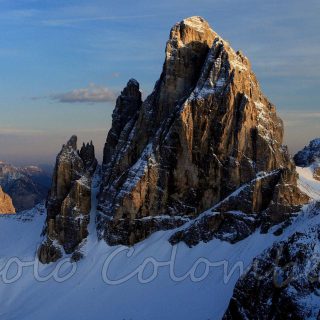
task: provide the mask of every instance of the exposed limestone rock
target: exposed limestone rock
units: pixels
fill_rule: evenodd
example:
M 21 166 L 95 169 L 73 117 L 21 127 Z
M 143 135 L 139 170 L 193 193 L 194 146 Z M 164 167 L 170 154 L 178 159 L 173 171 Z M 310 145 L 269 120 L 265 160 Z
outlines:
M 210 210 L 174 234 L 170 239 L 171 244 L 175 244 L 182 241 L 191 247 L 202 241 L 207 242 L 215 238 L 234 243 L 245 238 L 253 232 L 257 226 L 261 226 L 263 231 L 267 231 L 271 226 L 277 223 L 283 222 L 290 218 L 292 213 L 299 211 L 301 203 L 305 203 L 310 199 L 299 191 L 296 182 L 296 176 L 291 173 L 286 177 L 286 170 L 279 169 L 267 174 L 266 173 L 258 174 L 258 177 L 249 183 L 244 185 Z
M 10 196 L 3 192 L 2 188 L 0 186 L 0 214 L 11 214 L 16 212 L 11 199 Z
M 42 245 L 39 251 L 39 258 L 41 262 L 46 263 L 57 260 L 61 255 L 61 248 L 57 247 L 53 242 L 54 241 L 61 245 L 66 253 L 71 253 L 87 236 L 87 226 L 89 222 L 89 215 L 91 208 L 91 178 L 96 168 L 97 164 L 94 154 L 94 148 L 92 144 L 88 144 L 83 146 L 80 152 L 77 149 L 77 137 L 74 135 L 62 149 L 57 158 L 53 176 L 52 187 L 47 202 L 47 214 L 46 231 L 47 239 Z
M 258 181 L 252 188 L 246 214 L 261 213 L 265 224 L 272 224 L 283 220 L 293 211 L 299 210 L 301 204 L 307 201 L 296 186 L 296 173 L 287 151 L 282 145 L 283 135 L 283 124 L 276 114 L 275 108 L 264 95 L 246 57 L 240 52 L 236 52 L 210 28 L 207 22 L 198 16 L 183 20 L 172 28 L 166 48 L 166 55 L 162 73 L 151 95 L 142 104 L 137 85 L 128 85 L 119 98 L 113 118 L 113 124 L 106 143 L 103 167 L 104 172 L 99 199 L 99 232 L 110 243 L 132 244 L 150 234 L 150 230 L 155 231 L 163 228 L 155 217 L 170 215 L 171 227 L 179 226 L 182 219 L 187 220 L 195 218 L 202 212 L 220 202 L 240 187 L 255 180 L 262 171 L 268 173 L 278 170 L 272 189 L 260 186 Z M 243 210 L 237 205 L 230 206 L 230 210 Z
M 300 191 L 300 190 L 297 186 L 297 180 L 298 176 L 296 172 L 293 164 L 291 164 L 292 167 L 288 166 L 288 167 L 282 170 L 279 182 L 278 182 L 274 188 L 273 197 L 265 213 L 268 219 L 269 225 L 276 223 L 282 222 L 292 213 L 297 212 L 301 209 L 301 205 L 306 203 L 310 200 L 308 196 Z

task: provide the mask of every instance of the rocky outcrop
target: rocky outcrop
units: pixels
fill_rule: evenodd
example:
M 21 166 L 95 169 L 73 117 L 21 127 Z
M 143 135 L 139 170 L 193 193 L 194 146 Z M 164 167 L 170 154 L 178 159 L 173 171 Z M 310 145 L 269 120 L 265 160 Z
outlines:
M 244 200 L 240 198 L 226 208 L 216 208 L 221 214 L 219 220 L 231 219 L 227 212 L 238 210 L 248 215 L 257 215 L 266 226 L 283 221 L 293 211 L 299 210 L 301 204 L 309 200 L 297 189 L 295 168 L 289 157 L 287 149 L 282 146 L 283 134 L 283 125 L 274 107 L 263 94 L 247 58 L 240 52 L 235 52 L 230 45 L 215 33 L 204 19 L 197 16 L 183 20 L 172 28 L 167 46 L 162 74 L 151 95 L 142 104 L 137 81 L 131 81 L 119 97 L 113 117 L 113 122 L 105 147 L 102 184 L 99 199 L 98 228 L 101 236 L 111 244 L 133 244 L 155 231 L 163 228 L 157 217 L 170 216 L 166 229 L 180 226 L 181 222 L 196 218 L 204 211 L 221 202 L 238 189 L 247 185 L 246 193 L 250 196 Z M 261 173 L 268 175 L 274 172 L 271 187 L 261 185 L 261 180 L 257 179 Z
M 122 160 L 125 166 L 126 159 L 119 159 L 117 156 L 121 153 L 121 149 L 124 148 L 134 124 L 137 119 L 137 113 L 141 106 L 142 102 L 142 97 L 139 88 L 139 84 L 135 79 L 131 79 L 118 98 L 116 104 L 112 117 L 112 126 L 108 134 L 106 143 L 105 143 L 103 163 L 106 171 L 110 168 L 116 167 L 118 162 Z M 121 173 L 122 168 L 119 166 L 117 175 Z M 129 158 L 126 162 L 130 162 Z
M 249 270 L 237 283 L 235 288 L 227 310 L 223 318 L 224 320 L 239 319 L 318 319 L 320 315 L 319 280 L 319 268 L 320 264 L 318 243 L 320 235 L 320 226 L 316 225 L 305 232 L 297 232 L 291 236 L 288 240 L 277 243 L 259 257 L 254 260 Z M 318 211 L 320 207 L 318 203 Z
M 46 199 L 51 182 L 51 178 L 50 175 L 40 168 L 36 166 L 16 167 L 0 161 L 0 185 L 3 189 L 12 199 L 17 212 L 30 209 L 34 207 L 39 203 L 44 201 Z
M 275 244 L 255 259 L 244 275 L 240 278 L 235 287 L 228 307 L 223 319 L 310 319 L 316 319 L 320 318 L 319 279 L 319 246 L 320 228 L 319 223 L 320 203 L 316 201 L 316 196 L 302 214 L 305 218 L 298 217 L 296 222 L 300 223 L 298 231 L 284 240 Z M 315 139 L 294 157 L 296 164 L 302 167 L 307 167 L 306 174 L 310 178 L 309 169 L 313 170 L 319 161 L 319 142 Z M 317 183 L 312 182 L 312 188 L 318 189 Z M 302 222 L 304 218 L 308 223 L 306 228 Z
M 294 160 L 297 166 L 304 167 L 309 167 L 313 174 L 313 178 L 319 181 L 320 181 L 320 140 L 319 138 L 311 141 L 308 146 L 304 147 L 304 149 L 300 151 L 294 156 Z
M 305 146 L 303 150 L 299 151 L 294 157 L 295 164 L 298 166 L 303 167 L 307 167 L 311 165 L 316 162 L 320 162 L 320 138 L 318 138 L 311 141 L 308 146 Z
M 85 170 L 89 172 L 92 175 L 94 173 L 98 163 L 95 157 L 95 150 L 92 141 L 89 143 L 85 144 L 83 143 L 79 153 L 80 157 L 83 161 Z
M 39 258 L 42 263 L 46 263 L 57 260 L 61 255 L 62 248 L 67 253 L 71 253 L 75 250 L 82 240 L 86 238 L 88 233 L 87 228 L 89 221 L 89 215 L 91 208 L 91 178 L 96 168 L 97 164 L 92 143 L 83 146 L 79 152 L 77 149 L 77 137 L 74 135 L 62 149 L 57 158 L 53 176 L 52 186 L 47 201 L 46 239 L 39 250 Z
M 16 212 L 11 199 L 10 196 L 3 192 L 2 188 L 0 186 L 0 214 L 11 214 Z
M 260 225 L 262 232 L 267 232 L 271 226 L 289 220 L 292 214 L 299 211 L 302 203 L 306 203 L 309 199 L 305 194 L 301 193 L 297 186 L 296 176 L 289 170 L 289 176 L 286 176 L 286 170 L 279 169 L 269 173 L 261 173 L 252 181 L 242 186 L 232 194 L 216 205 L 210 210 L 201 215 L 189 224 L 188 224 L 172 235 L 169 241 L 173 245 L 183 241 L 190 247 L 197 245 L 200 241 L 207 242 L 215 238 L 234 243 L 235 243 L 247 237 Z M 282 233 L 280 228 L 277 233 Z

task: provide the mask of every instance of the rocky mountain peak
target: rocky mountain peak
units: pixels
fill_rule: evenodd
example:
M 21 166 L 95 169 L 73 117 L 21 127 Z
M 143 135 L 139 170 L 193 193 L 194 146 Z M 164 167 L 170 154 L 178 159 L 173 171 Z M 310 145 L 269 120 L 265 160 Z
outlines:
M 91 208 L 91 179 L 97 165 L 94 152 L 94 147 L 92 143 L 88 143 L 83 145 L 80 151 L 77 150 L 77 136 L 72 136 L 70 140 L 63 146 L 61 151 L 57 157 L 53 176 L 51 189 L 47 201 L 46 238 L 39 250 L 39 258 L 41 262 L 46 263 L 56 261 L 61 255 L 63 250 L 67 253 L 73 252 L 87 235 L 87 226 L 89 222 L 89 215 Z
M 109 131 L 107 139 L 104 150 L 104 157 L 103 164 L 106 165 L 110 164 L 111 161 L 121 161 L 116 156 L 118 152 L 123 146 L 120 142 L 124 143 L 128 139 L 128 135 L 130 132 L 135 121 L 136 121 L 137 113 L 140 108 L 142 104 L 142 95 L 140 91 L 140 86 L 137 80 L 131 78 L 121 93 L 117 100 L 115 108 L 112 115 L 112 126 L 110 131 Z
M 126 87 L 124 88 L 123 93 L 124 96 L 130 97 L 134 98 L 134 97 L 138 98 L 139 97 L 141 93 L 140 92 L 140 85 L 138 81 L 132 78 L 132 79 L 129 80 Z
M 74 150 L 77 150 L 77 136 L 73 135 L 68 141 L 66 145 L 66 147 L 71 148 Z
M 169 43 L 172 41 L 176 41 L 179 47 L 185 46 L 193 42 L 198 42 L 203 43 L 207 42 L 209 47 L 212 45 L 213 41 L 217 34 L 212 30 L 208 22 L 204 18 L 197 16 L 189 17 L 174 25 L 170 32 L 170 36 Z
M 167 116 L 181 99 L 186 97 L 194 87 L 198 79 L 203 63 L 212 44 L 217 34 L 212 30 L 207 22 L 203 18 L 197 17 L 191 17 L 178 23 L 171 29 L 170 36 L 166 46 L 166 57 L 161 78 L 160 77 L 159 99 L 160 113 L 157 117 Z
M 80 150 L 79 154 L 81 159 L 83 160 L 85 168 L 88 171 L 92 174 L 93 174 L 97 166 L 97 161 L 95 157 L 95 149 L 93 144 L 91 140 L 91 142 L 86 144 L 84 142 Z
M 124 90 L 118 99 L 113 118 L 113 123 L 106 142 L 103 166 L 103 176 L 99 198 L 99 232 L 111 244 L 132 244 L 143 239 L 156 230 L 172 228 L 198 217 L 200 213 L 216 205 L 217 214 L 212 219 L 219 222 L 198 221 L 194 230 L 200 235 L 199 226 L 216 225 L 217 229 L 206 234 L 217 235 L 224 226 L 235 225 L 240 217 L 226 214 L 235 210 L 241 211 L 245 215 L 258 214 L 257 223 L 273 224 L 284 220 L 293 211 L 299 210 L 301 204 L 309 200 L 297 189 L 295 168 L 283 143 L 283 123 L 277 115 L 275 107 L 264 95 L 246 57 L 239 51 L 233 50 L 230 45 L 213 31 L 205 20 L 199 17 L 192 17 L 177 23 L 171 30 L 167 44 L 163 71 L 152 93 L 144 102 L 127 100 Z M 179 234 L 172 241 L 183 241 L 195 233 L 186 231 L 185 235 Z M 242 186 L 243 190 L 241 198 L 229 196 Z M 134 112 L 127 114 L 128 104 Z M 245 223 L 247 230 L 254 230 Z

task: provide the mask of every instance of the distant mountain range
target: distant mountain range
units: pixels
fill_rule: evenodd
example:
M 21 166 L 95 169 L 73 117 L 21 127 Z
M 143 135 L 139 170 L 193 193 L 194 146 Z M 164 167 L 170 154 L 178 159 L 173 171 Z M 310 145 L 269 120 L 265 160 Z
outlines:
M 13 204 L 17 212 L 33 208 L 37 204 L 45 200 L 51 184 L 50 172 L 43 169 L 37 166 L 16 167 L 10 164 L 0 161 L 0 185 L 4 191 L 12 198 Z

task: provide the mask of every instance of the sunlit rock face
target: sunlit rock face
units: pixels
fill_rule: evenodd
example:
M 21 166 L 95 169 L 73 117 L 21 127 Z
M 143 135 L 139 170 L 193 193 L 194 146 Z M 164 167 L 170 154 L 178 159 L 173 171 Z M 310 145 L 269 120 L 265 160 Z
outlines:
M 12 200 L 10 196 L 3 192 L 2 188 L 0 186 L 0 214 L 10 214 L 15 213 L 15 208 L 13 205 Z
M 166 46 L 165 57 L 162 73 L 151 95 L 142 103 L 138 83 L 131 79 L 118 99 L 113 116 L 113 123 L 106 142 L 103 166 L 103 175 L 99 199 L 98 232 L 110 244 L 134 244 L 156 231 L 180 226 L 191 219 L 197 218 L 199 214 L 224 200 L 238 188 L 247 186 L 241 197 L 228 198 L 224 206 L 216 208 L 218 215 L 237 210 L 255 217 L 255 225 L 263 222 L 266 227 L 284 220 L 309 199 L 297 189 L 295 167 L 290 159 L 286 148 L 282 146 L 283 138 L 283 125 L 273 105 L 263 94 L 248 60 L 241 52 L 237 52 L 211 29 L 208 23 L 202 17 L 191 17 L 176 24 L 172 29 Z M 196 234 L 200 234 L 192 244 L 202 240 L 201 232 L 203 224 L 198 221 Z M 207 240 L 216 234 L 220 224 L 214 223 Z M 180 233 L 172 242 L 186 241 L 184 235 Z M 255 228 L 250 226 L 249 233 Z M 262 176 L 269 177 L 267 181 Z
M 72 253 L 88 234 L 87 228 L 89 221 L 89 215 L 91 208 L 91 179 L 97 165 L 95 157 L 94 148 L 92 144 L 83 145 L 80 151 L 77 150 L 77 137 L 73 136 L 62 148 L 61 152 L 58 154 L 54 171 L 52 185 L 47 201 L 46 239 L 39 250 L 39 257 L 41 262 L 46 263 L 57 260 L 61 255 L 62 248 L 67 253 Z

